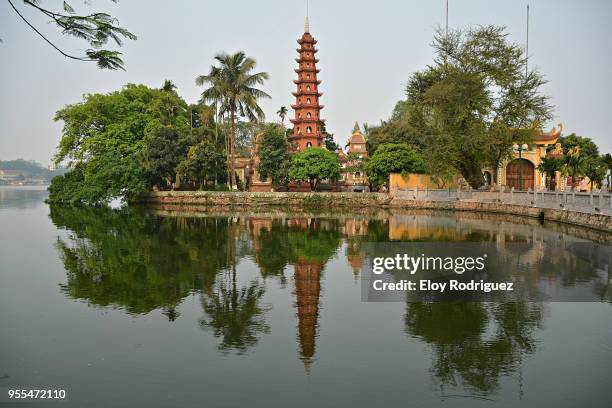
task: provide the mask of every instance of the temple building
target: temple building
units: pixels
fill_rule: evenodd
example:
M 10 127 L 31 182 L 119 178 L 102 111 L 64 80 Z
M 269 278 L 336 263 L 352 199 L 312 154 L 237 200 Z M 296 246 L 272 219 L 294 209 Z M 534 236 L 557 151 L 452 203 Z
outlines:
M 351 192 L 362 192 L 368 190 L 368 180 L 365 170 L 359 165 L 368 155 L 365 135 L 363 135 L 357 122 L 356 122 L 351 135 L 348 139 L 346 146 L 347 150 L 346 154 L 340 149 L 338 149 L 338 155 L 343 171 L 342 179 L 344 186 L 343 190 Z
M 295 61 L 300 65 L 295 70 L 299 77 L 294 82 L 298 88 L 293 94 L 296 99 L 295 104 L 291 105 L 295 112 L 295 116 L 291 121 L 294 126 L 291 136 L 291 140 L 298 151 L 310 146 L 315 147 L 324 147 L 323 136 L 321 130 L 321 125 L 323 121 L 320 117 L 320 112 L 323 107 L 319 102 L 319 98 L 323 95 L 318 90 L 318 85 L 322 82 L 317 79 L 317 74 L 321 71 L 315 67 L 319 60 L 314 57 L 318 50 L 314 47 L 317 42 L 309 32 L 309 26 L 308 17 L 306 17 L 304 34 L 297 41 L 300 46 L 297 50 L 299 56 Z
M 540 190 L 546 188 L 545 178 L 545 174 L 541 173 L 537 168 L 544 157 L 558 155 L 560 154 L 560 146 L 557 142 L 563 130 L 563 125 L 559 123 L 559 127 L 553 127 L 549 132 L 541 132 L 533 138 L 532 142 L 528 144 L 517 141 L 514 146 L 512 160 L 503 162 L 497 169 L 487 168 L 483 169 L 483 173 L 485 180 L 489 185 L 493 185 L 493 172 L 496 171 L 497 175 L 498 184 L 509 189 L 520 190 Z M 560 174 L 557 174 L 553 183 L 556 188 L 563 190 L 565 186 Z M 554 149 L 549 148 L 555 145 Z

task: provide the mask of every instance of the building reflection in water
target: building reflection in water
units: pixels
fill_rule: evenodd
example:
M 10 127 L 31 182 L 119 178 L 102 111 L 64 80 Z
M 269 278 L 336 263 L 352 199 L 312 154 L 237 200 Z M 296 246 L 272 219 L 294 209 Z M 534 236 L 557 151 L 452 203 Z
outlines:
M 298 338 L 300 349 L 300 357 L 304 364 L 305 370 L 309 373 L 312 360 L 315 354 L 315 343 L 317 335 L 321 286 L 320 282 L 322 266 L 320 263 L 298 259 L 294 267 L 295 299 L 295 306 L 297 310 L 298 328 Z
M 598 299 L 611 302 L 612 261 L 591 249 L 571 248 L 575 240 L 607 241 L 611 235 L 556 225 L 543 229 L 536 221 L 477 214 L 451 214 L 422 212 L 357 216 L 327 216 L 275 214 L 237 217 L 225 214 L 213 216 L 127 210 L 52 208 L 50 216 L 56 226 L 69 232 L 59 237 L 56 244 L 66 271 L 67 280 L 59 289 L 68 296 L 98 307 L 113 307 L 135 315 L 160 310 L 169 321 L 180 319 L 179 306 L 188 295 L 200 294 L 203 314 L 199 324 L 219 340 L 218 351 L 243 353 L 255 347 L 261 337 L 271 332 L 266 316 L 270 306 L 263 303 L 268 278 L 278 279 L 282 287 L 292 284 L 298 354 L 308 373 L 315 359 L 323 293 L 322 282 L 326 265 L 343 245 L 349 269 L 356 277 L 366 261 L 362 245 L 367 242 L 412 241 L 488 242 L 496 245 L 512 264 L 510 274 L 535 291 L 543 281 L 566 289 L 588 282 Z M 406 302 L 403 326 L 407 334 L 431 346 L 434 378 L 443 386 L 461 383 L 465 387 L 487 394 L 496 390 L 500 376 L 517 371 L 524 356 L 536 350 L 535 334 L 544 316 L 542 304 L 523 302 L 490 304 L 474 303 Z M 258 275 L 243 281 L 237 275 L 237 264 L 247 258 L 256 262 Z M 293 267 L 293 281 L 284 275 Z M 598 280 L 601 270 L 607 273 L 607 278 Z

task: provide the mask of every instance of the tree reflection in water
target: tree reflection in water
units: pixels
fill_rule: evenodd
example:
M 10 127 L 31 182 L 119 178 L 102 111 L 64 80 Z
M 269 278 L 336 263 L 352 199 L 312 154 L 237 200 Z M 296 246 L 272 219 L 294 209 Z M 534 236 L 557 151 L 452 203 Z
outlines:
M 453 386 L 461 385 L 466 388 L 486 394 L 495 391 L 498 386 L 500 376 L 509 374 L 519 369 L 524 355 L 535 352 L 534 330 L 540 325 L 542 317 L 542 306 L 536 303 L 521 302 L 497 304 L 493 303 L 459 302 L 417 302 L 408 304 L 405 317 L 406 331 L 410 336 L 424 341 L 432 346 L 434 361 L 432 371 L 435 380 L 439 382 L 442 389 L 447 385 Z
M 351 216 L 270 215 L 172 216 L 161 216 L 145 210 L 123 209 L 51 207 L 50 217 L 57 227 L 66 231 L 56 242 L 68 279 L 59 287 L 66 295 L 95 306 L 117 308 L 131 314 L 146 314 L 158 309 L 170 321 L 180 318 L 179 305 L 189 295 L 200 295 L 203 312 L 199 325 L 219 340 L 218 352 L 242 354 L 255 347 L 261 336 L 271 332 L 266 317 L 271 306 L 264 303 L 266 279 L 278 279 L 282 288 L 293 284 L 298 353 L 307 371 L 315 358 L 323 290 L 322 277 L 326 265 L 345 242 L 347 267 L 357 277 L 365 259 L 362 245 L 367 242 L 406 241 L 469 241 L 494 243 L 503 249 L 506 243 L 522 243 L 521 251 L 506 255 L 516 263 L 509 271 L 524 267 L 521 278 L 527 288 L 537 289 L 542 279 L 566 288 L 592 281 L 597 298 L 610 301 L 612 268 L 609 257 L 600 251 L 593 255 L 588 247 L 569 250 L 563 233 L 534 224 L 502 223 L 477 215 L 387 214 L 375 217 Z M 429 345 L 432 351 L 432 376 L 443 387 L 461 386 L 482 394 L 495 392 L 503 376 L 518 372 L 524 356 L 536 352 L 536 330 L 543 320 L 543 305 L 538 303 L 518 302 L 511 303 L 439 302 L 407 302 L 404 320 L 407 335 Z M 258 276 L 237 279 L 237 265 L 247 257 L 257 264 Z M 598 281 L 595 270 L 586 263 L 577 263 L 577 256 L 586 259 L 595 258 L 599 269 L 607 272 L 607 281 Z M 293 280 L 284 275 L 292 266 Z
M 259 303 L 265 292 L 265 288 L 256 281 L 250 282 L 246 287 L 236 288 L 235 275 L 228 284 L 221 279 L 212 293 L 202 296 L 202 307 L 208 318 L 202 318 L 199 323 L 203 328 L 210 329 L 216 337 L 221 337 L 221 342 L 218 347 L 220 351 L 226 353 L 231 350 L 236 350 L 240 355 L 256 344 L 260 333 L 269 333 L 270 329 L 266 323 L 264 316 L 270 307 L 262 307 Z

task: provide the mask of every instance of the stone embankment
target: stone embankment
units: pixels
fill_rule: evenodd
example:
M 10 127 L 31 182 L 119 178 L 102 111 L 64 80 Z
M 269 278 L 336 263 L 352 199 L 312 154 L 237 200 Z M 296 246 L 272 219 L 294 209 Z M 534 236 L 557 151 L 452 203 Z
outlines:
M 206 207 L 217 209 L 263 210 L 267 208 L 329 210 L 336 211 L 349 211 L 357 209 L 374 208 L 423 209 L 478 212 L 515 215 L 565 223 L 607 231 L 612 231 L 612 217 L 608 215 L 564 209 L 544 208 L 526 205 L 492 202 L 481 202 L 473 200 L 437 201 L 400 199 L 384 193 L 295 193 L 279 192 L 265 193 L 243 192 L 199 192 L 176 191 L 172 192 L 153 192 L 146 202 L 152 205 L 174 206 Z

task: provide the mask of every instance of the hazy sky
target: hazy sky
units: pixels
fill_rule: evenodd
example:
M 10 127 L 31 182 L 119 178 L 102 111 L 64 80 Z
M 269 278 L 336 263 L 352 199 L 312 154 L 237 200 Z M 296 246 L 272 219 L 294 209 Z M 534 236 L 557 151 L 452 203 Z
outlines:
M 113 91 L 130 82 L 159 87 L 165 79 L 172 79 L 187 102 L 196 102 L 202 90 L 193 83 L 196 76 L 207 72 L 216 52 L 243 50 L 258 61 L 257 69 L 269 72 L 270 78 L 264 88 L 273 98 L 261 102 L 268 120 L 277 120 L 276 112 L 281 105 L 291 105 L 297 42 L 303 31 L 307 0 L 214 1 L 196 0 L 123 0 L 116 4 L 108 0 L 71 0 L 73 7 L 82 12 L 105 11 L 117 17 L 122 25 L 138 35 L 138 41 L 128 41 L 123 48 L 127 72 L 99 70 L 94 64 L 65 59 L 46 44 L 18 18 L 7 2 L 0 2 L 0 121 L 0 159 L 25 158 L 48 164 L 60 137 L 61 123 L 53 123 L 52 116 L 65 104 L 79 102 L 85 93 Z M 432 60 L 431 39 L 435 26 L 444 22 L 445 0 L 419 1 L 310 0 L 310 31 L 318 41 L 324 110 L 322 115 L 337 141 L 344 143 L 355 122 L 375 124 L 388 117 L 396 101 L 403 98 L 403 90 L 411 73 L 422 68 Z M 530 64 L 539 68 L 549 81 L 544 90 L 555 106 L 555 120 L 548 125 L 564 122 L 566 134 L 573 132 L 593 138 L 604 152 L 612 152 L 610 109 L 612 62 L 612 2 L 607 0 L 531 0 Z M 523 45 L 525 41 L 525 10 L 527 1 L 507 0 L 450 0 L 449 19 L 451 28 L 488 24 L 505 25 L 512 40 Z M 85 42 L 61 37 L 47 20 L 19 0 L 13 1 L 37 27 L 69 52 L 81 53 L 87 46 Z M 43 4 L 61 8 L 61 1 L 42 0 Z

